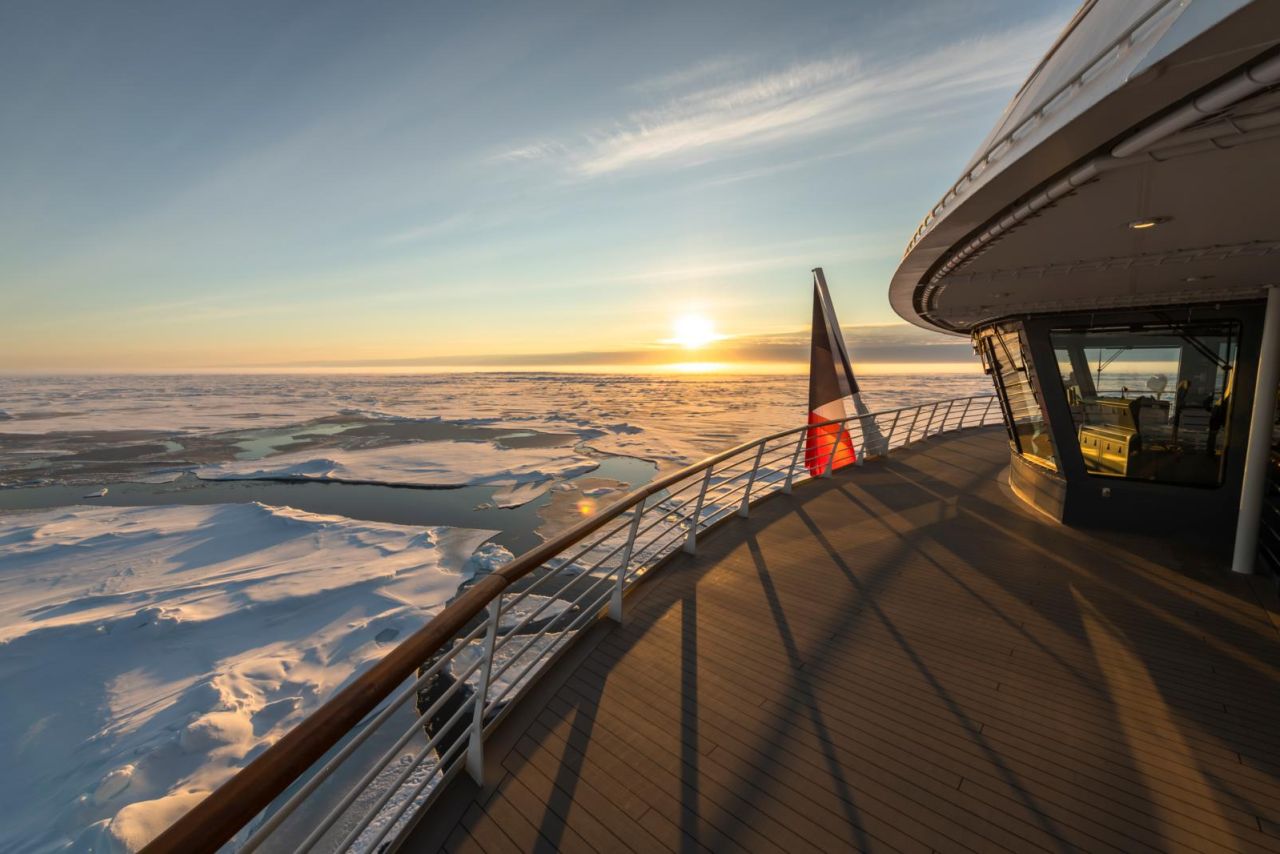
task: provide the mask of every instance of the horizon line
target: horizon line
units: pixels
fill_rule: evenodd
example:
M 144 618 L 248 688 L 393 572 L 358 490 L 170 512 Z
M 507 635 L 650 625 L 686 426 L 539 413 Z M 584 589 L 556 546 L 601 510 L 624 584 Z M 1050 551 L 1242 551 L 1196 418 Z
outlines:
M 214 376 L 327 374 L 348 375 L 420 374 L 424 375 L 477 374 L 644 375 L 677 376 L 706 375 L 804 376 L 808 368 L 807 363 L 789 362 L 741 362 L 706 360 L 689 360 L 662 364 L 585 364 L 533 366 L 527 365 L 332 365 L 316 364 L 204 366 L 152 368 L 103 367 L 99 368 L 0 368 L 0 376 L 11 377 L 131 375 L 172 376 L 197 374 Z M 858 374 L 867 376 L 888 375 L 983 373 L 981 365 L 976 359 L 971 362 L 949 361 L 925 362 L 863 362 L 856 366 Z

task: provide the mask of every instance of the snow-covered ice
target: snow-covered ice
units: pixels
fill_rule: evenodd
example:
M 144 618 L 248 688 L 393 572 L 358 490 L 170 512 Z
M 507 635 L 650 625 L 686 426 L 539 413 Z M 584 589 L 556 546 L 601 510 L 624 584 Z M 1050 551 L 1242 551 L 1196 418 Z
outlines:
M 0 750 L 6 772 L 0 780 L 5 819 L 0 825 L 0 850 L 48 850 L 67 845 L 96 851 L 136 849 L 294 725 L 361 669 L 429 619 L 475 571 L 491 569 L 510 555 L 487 541 L 492 531 L 366 523 L 255 504 L 178 507 L 76 508 L 0 516 L 0 696 L 4 696 Z
M 278 455 L 252 461 L 235 461 L 197 469 L 197 476 L 206 479 L 300 479 L 428 486 L 495 485 L 502 487 L 494 496 L 498 506 L 513 506 L 534 499 L 557 480 L 575 477 L 597 468 L 600 461 L 563 448 L 503 448 L 488 442 L 437 441 L 407 443 L 378 448 L 350 450 L 330 448 L 319 454 L 311 452 Z

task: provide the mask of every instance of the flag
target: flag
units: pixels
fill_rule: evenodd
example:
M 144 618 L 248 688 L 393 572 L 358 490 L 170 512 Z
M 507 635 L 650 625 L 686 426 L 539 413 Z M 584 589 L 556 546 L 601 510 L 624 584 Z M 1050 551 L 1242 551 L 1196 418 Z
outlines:
M 857 415 L 866 414 L 830 298 L 822 268 L 815 268 L 809 392 L 809 425 L 847 418 L 844 398 L 851 398 Z M 843 427 L 838 424 L 810 427 L 806 436 L 805 465 L 813 476 L 854 463 L 856 458 L 852 437 L 857 436 L 862 439 L 864 451 L 873 438 L 879 439 L 871 419 L 865 419 L 860 423 L 868 428 L 865 436 L 858 421 L 847 422 Z

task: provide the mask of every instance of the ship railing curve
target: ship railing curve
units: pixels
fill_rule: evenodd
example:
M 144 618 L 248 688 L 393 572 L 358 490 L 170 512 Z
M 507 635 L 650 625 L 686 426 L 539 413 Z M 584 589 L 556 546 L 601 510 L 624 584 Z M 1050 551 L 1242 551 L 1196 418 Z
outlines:
M 851 448 L 858 463 L 941 433 L 1002 422 L 1001 409 L 990 394 L 936 401 L 789 429 L 751 440 L 653 480 L 474 582 L 436 615 L 188 812 L 144 849 L 148 852 L 253 851 L 380 851 L 394 848 L 453 776 L 464 772 L 483 783 L 485 739 L 556 659 L 598 619 L 622 621 L 628 592 L 677 552 L 695 553 L 699 536 L 720 522 L 749 515 L 752 505 L 812 477 L 826 477 L 849 453 L 825 454 L 827 448 Z M 815 430 L 816 449 L 805 449 L 809 430 Z

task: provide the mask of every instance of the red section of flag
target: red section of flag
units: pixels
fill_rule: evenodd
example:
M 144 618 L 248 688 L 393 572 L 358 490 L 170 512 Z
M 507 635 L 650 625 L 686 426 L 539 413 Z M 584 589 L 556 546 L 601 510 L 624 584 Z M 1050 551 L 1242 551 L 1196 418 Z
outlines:
M 841 425 L 826 424 L 818 427 L 810 427 L 807 432 L 805 452 L 805 465 L 812 476 L 816 477 L 826 474 L 829 465 L 831 470 L 838 469 L 856 462 L 856 455 L 848 433 Z M 812 412 L 809 417 L 809 424 L 819 424 L 828 420 Z M 834 462 L 831 458 L 834 449 Z

